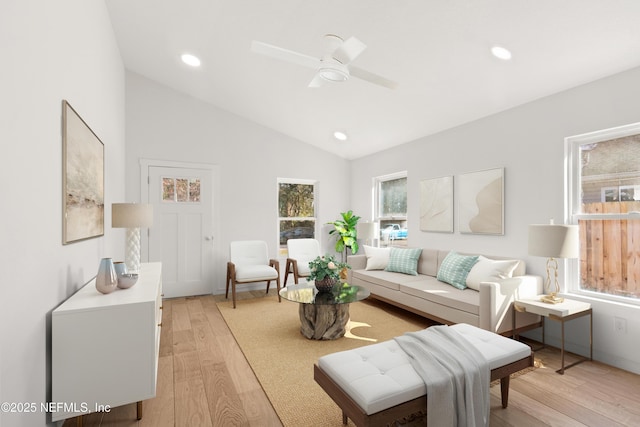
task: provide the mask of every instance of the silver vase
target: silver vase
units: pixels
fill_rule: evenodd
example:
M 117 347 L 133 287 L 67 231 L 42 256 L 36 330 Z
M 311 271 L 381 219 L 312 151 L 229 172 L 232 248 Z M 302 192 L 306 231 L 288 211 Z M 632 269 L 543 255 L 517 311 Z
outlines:
M 98 273 L 96 277 L 96 289 L 103 294 L 107 294 L 113 292 L 117 287 L 117 275 L 114 266 L 114 264 L 111 258 L 103 258 L 100 262 Z

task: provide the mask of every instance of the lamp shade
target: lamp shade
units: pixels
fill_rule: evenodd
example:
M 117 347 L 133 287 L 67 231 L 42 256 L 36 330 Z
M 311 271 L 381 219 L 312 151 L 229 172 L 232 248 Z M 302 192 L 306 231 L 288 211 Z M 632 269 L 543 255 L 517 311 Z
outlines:
M 365 240 L 371 240 L 377 238 L 377 234 L 378 222 L 359 222 L 357 225 L 357 232 L 358 238 Z
M 126 203 L 114 203 L 112 206 L 112 228 L 129 228 L 150 227 L 153 223 L 153 212 L 152 205 L 148 204 Z
M 541 224 L 529 225 L 529 242 L 528 251 L 529 255 L 553 258 L 579 258 L 579 229 L 577 225 Z

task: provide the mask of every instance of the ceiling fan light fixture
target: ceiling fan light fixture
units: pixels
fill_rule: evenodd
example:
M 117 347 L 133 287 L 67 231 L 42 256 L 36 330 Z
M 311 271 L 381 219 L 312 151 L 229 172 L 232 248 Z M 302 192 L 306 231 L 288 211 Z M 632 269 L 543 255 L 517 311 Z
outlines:
M 507 61 L 511 59 L 513 57 L 512 56 L 511 52 L 507 49 L 501 46 L 494 46 L 491 48 L 491 52 L 496 58 Z
M 197 57 L 196 56 L 191 54 L 186 53 L 181 55 L 181 60 L 186 64 L 193 67 L 199 67 L 201 64 L 201 60 Z
M 348 80 L 348 74 L 342 72 L 338 70 L 325 69 L 321 69 L 319 72 L 321 77 L 326 80 L 332 82 L 343 82 Z
M 332 58 L 328 60 L 323 58 L 320 66 L 318 70 L 318 74 L 325 80 L 332 82 L 343 82 L 349 80 L 349 72 L 347 67 L 343 64 L 336 60 Z

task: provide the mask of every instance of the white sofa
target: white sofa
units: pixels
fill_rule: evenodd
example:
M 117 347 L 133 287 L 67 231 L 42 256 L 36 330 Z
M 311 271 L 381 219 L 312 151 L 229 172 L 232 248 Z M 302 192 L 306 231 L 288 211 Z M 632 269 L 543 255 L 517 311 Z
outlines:
M 439 269 L 450 251 L 431 249 L 422 249 L 417 264 L 417 275 L 406 274 L 384 270 L 384 263 L 379 257 L 386 252 L 380 248 L 365 247 L 366 254 L 349 255 L 347 261 L 351 267 L 348 280 L 350 284 L 364 287 L 370 291 L 372 297 L 405 309 L 444 324 L 466 323 L 493 332 L 504 335 L 513 334 L 513 301 L 518 298 L 529 298 L 543 293 L 541 276 L 526 275 L 524 261 L 511 258 L 490 256 L 480 256 L 480 260 L 469 273 L 468 282 L 473 278 L 474 286 L 469 283 L 472 288 L 460 289 L 437 279 Z M 520 312 L 517 317 L 516 333 L 540 326 L 540 316 Z M 512 260 L 513 270 L 504 274 L 496 274 L 491 265 L 508 264 L 502 261 Z

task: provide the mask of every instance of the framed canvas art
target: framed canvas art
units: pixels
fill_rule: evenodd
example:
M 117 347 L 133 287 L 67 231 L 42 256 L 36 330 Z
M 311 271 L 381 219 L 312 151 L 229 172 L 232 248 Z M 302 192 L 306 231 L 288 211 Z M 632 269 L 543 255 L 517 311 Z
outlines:
M 454 225 L 453 214 L 453 176 L 446 176 L 444 177 L 422 180 L 420 183 L 420 228 L 422 231 L 435 232 L 445 232 L 452 233 Z
M 70 243 L 104 235 L 104 146 L 102 142 L 66 100 L 62 102 L 63 165 L 63 244 Z
M 504 235 L 504 168 L 486 170 L 459 175 L 458 188 L 458 207 L 459 229 L 461 233 Z

